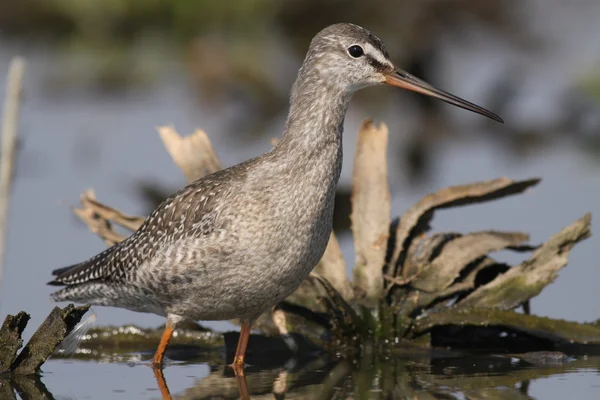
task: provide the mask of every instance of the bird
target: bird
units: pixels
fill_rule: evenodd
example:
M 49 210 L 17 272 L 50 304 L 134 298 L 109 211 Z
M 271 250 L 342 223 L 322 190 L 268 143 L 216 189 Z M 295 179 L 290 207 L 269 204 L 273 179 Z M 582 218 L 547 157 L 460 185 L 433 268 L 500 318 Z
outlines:
M 165 328 L 152 361 L 153 367 L 162 368 L 164 354 L 175 327 L 183 320 L 203 321 L 238 319 L 241 323 L 240 335 L 232 367 L 236 371 L 243 371 L 251 326 L 258 316 L 289 296 L 303 281 L 318 263 L 326 248 L 332 228 L 334 197 L 342 166 L 342 145 L 344 118 L 353 94 L 363 88 L 384 84 L 424 94 L 503 123 L 499 116 L 477 105 L 438 89 L 394 65 L 383 42 L 368 30 L 351 23 L 337 23 L 322 29 L 311 41 L 290 93 L 289 110 L 282 137 L 270 151 L 251 159 L 201 178 L 181 189 L 163 201 L 131 236 L 83 262 L 53 271 L 54 279 L 48 284 L 65 286 L 51 295 L 54 301 L 68 301 L 123 308 L 137 312 L 153 313 L 166 318 Z

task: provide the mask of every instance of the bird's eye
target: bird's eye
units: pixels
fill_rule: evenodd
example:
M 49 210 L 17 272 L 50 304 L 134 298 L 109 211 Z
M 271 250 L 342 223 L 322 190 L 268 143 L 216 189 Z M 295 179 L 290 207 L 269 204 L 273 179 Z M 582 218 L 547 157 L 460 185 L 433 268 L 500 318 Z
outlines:
M 364 51 L 362 47 L 358 45 L 351 45 L 347 50 L 350 56 L 351 56 L 354 58 L 358 58 L 364 55 Z

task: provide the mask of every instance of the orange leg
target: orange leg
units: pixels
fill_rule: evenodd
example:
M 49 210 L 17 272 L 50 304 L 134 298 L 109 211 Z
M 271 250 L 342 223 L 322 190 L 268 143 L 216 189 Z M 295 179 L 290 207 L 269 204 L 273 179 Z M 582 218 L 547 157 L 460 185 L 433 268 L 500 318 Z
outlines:
M 249 339 L 251 324 L 247 321 L 242 321 L 241 329 L 235 356 L 233 362 L 231 366 L 236 374 L 237 375 L 239 374 L 243 376 L 244 363 L 246 352 L 247 347 Z
M 159 344 L 152 363 L 154 367 L 158 367 L 162 365 L 163 358 L 168 344 L 172 336 L 174 330 L 174 326 L 167 320 L 164 331 Z

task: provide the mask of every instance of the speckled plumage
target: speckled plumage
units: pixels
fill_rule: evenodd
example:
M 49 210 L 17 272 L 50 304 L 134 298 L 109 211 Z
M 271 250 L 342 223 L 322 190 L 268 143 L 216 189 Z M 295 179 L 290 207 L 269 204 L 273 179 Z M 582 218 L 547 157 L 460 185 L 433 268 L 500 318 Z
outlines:
M 312 41 L 291 92 L 289 113 L 283 137 L 273 150 L 258 157 L 199 179 L 165 200 L 132 236 L 85 262 L 54 271 L 55 279 L 50 284 L 67 286 L 51 295 L 57 301 L 71 301 L 118 307 L 164 315 L 172 326 L 181 319 L 208 320 L 240 319 L 250 321 L 292 293 L 308 275 L 322 256 L 331 232 L 335 191 L 342 165 L 342 133 L 345 113 L 353 93 L 363 87 L 385 83 L 418 91 L 489 116 L 494 114 L 440 91 L 394 67 L 381 41 L 363 28 L 350 24 L 335 24 L 319 32 Z M 170 332 L 166 332 L 166 342 L 160 347 L 154 362 L 160 363 Z M 357 44 L 363 52 L 356 58 L 349 49 Z
M 344 116 L 352 94 L 356 89 L 365 85 L 360 74 L 355 78 L 342 65 L 354 62 L 345 52 L 345 48 L 355 42 L 369 42 L 385 56 L 382 43 L 364 29 L 350 24 L 339 24 L 327 28 L 318 34 L 312 42 L 291 94 L 291 107 L 284 136 L 273 150 L 261 156 L 205 177 L 187 186 L 164 201 L 132 236 L 85 262 L 54 271 L 56 277 L 52 284 L 67 285 L 52 295 L 55 301 L 65 300 L 119 307 L 167 316 L 173 319 L 218 320 L 237 318 L 251 320 L 292 293 L 319 261 L 327 244 L 331 229 L 335 190 L 342 164 L 342 132 Z M 334 56 L 343 64 L 331 69 L 330 64 Z

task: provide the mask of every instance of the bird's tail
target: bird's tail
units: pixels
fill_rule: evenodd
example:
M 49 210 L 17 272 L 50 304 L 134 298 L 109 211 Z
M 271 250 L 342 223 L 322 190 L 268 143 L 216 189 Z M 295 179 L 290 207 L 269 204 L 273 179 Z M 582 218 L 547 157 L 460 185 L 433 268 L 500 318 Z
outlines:
M 117 244 L 109 248 L 95 256 L 83 262 L 73 265 L 57 269 L 51 272 L 56 277 L 51 281 L 47 283 L 50 285 L 76 285 L 94 281 L 100 281 L 105 278 L 106 268 L 107 263 L 109 263 L 114 252 L 118 248 L 119 244 Z
M 57 302 L 64 301 L 69 301 L 77 303 L 83 303 L 97 305 L 110 305 L 110 299 L 113 297 L 114 289 L 103 283 L 92 282 L 86 283 L 67 286 L 51 294 L 51 299 Z

